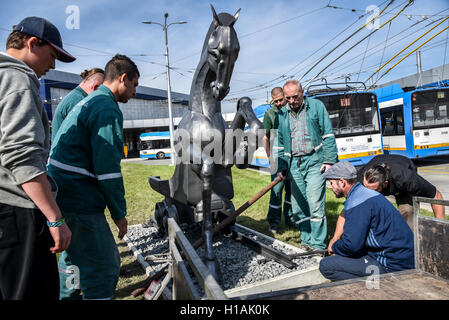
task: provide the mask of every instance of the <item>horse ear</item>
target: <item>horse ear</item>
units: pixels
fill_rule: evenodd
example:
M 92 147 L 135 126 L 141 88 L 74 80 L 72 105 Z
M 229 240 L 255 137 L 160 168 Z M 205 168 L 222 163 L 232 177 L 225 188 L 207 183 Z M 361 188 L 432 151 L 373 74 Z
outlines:
M 212 4 L 210 4 L 211 10 L 213 14 L 213 21 L 215 25 L 215 26 L 219 26 L 220 24 L 219 19 L 214 8 Z
M 234 24 L 237 20 L 238 19 L 241 8 L 239 9 L 238 9 L 234 16 L 235 22 L 234 20 Z

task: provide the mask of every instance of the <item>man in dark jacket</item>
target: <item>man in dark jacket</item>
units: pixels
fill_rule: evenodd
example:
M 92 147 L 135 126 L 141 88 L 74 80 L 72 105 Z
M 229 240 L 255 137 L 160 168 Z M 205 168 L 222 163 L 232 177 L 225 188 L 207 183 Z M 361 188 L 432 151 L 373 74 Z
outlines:
M 341 238 L 334 242 L 329 250 L 332 255 L 321 260 L 320 265 L 320 272 L 327 278 L 333 281 L 344 280 L 359 277 L 368 276 L 374 273 L 378 274 L 414 268 L 414 245 L 413 234 L 400 214 L 387 199 L 376 191 L 366 188 L 356 180 L 357 172 L 353 165 L 346 161 L 342 161 L 334 165 L 323 174 L 324 179 L 329 180 L 331 188 L 336 197 L 346 197 L 344 205 L 345 219 L 343 227 L 344 232 Z

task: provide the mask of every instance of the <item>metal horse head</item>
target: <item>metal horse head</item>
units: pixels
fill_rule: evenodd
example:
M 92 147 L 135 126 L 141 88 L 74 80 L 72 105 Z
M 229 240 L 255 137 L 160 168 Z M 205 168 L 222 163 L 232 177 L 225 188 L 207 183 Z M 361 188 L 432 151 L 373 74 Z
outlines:
M 211 8 L 213 15 L 213 22 L 212 22 L 208 38 L 206 38 L 207 44 L 207 61 L 210 69 L 214 71 L 216 75 L 216 79 L 210 84 L 214 98 L 220 101 L 229 93 L 229 85 L 235 61 L 237 59 L 240 48 L 236 32 L 233 27 L 239 16 L 240 8 L 234 16 L 224 13 L 217 15 L 212 5 Z

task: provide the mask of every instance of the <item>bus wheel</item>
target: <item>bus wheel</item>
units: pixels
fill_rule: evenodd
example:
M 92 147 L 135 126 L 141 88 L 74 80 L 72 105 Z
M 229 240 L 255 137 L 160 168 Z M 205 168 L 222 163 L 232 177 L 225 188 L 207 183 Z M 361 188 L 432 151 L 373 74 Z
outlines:
M 162 152 L 158 152 L 156 155 L 157 159 L 165 159 L 165 154 Z

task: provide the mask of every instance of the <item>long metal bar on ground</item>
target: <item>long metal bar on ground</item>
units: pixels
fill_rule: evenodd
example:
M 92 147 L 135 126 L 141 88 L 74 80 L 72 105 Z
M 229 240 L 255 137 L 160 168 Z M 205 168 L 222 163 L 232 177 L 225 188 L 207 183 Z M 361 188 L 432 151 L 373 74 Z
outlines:
M 213 234 L 215 234 L 233 222 L 235 219 L 255 202 L 259 199 L 266 193 L 270 190 L 282 180 L 282 179 L 278 177 L 264 188 L 248 201 L 241 206 L 229 216 L 213 228 Z M 195 249 L 199 248 L 204 242 L 203 238 L 198 239 L 193 245 Z
M 329 251 L 326 249 L 324 250 L 316 250 L 308 252 L 294 254 L 288 255 L 288 257 L 294 259 L 302 257 L 315 255 L 320 254 L 325 254 Z
M 233 230 L 234 236 L 235 234 L 234 240 L 240 241 L 244 244 L 249 246 L 255 251 L 260 254 L 268 258 L 272 259 L 288 268 L 292 268 L 296 265 L 292 261 L 292 260 L 289 256 L 277 250 L 255 240 L 237 231 Z

